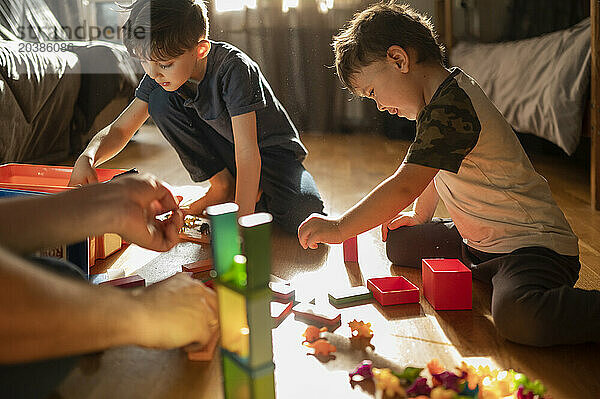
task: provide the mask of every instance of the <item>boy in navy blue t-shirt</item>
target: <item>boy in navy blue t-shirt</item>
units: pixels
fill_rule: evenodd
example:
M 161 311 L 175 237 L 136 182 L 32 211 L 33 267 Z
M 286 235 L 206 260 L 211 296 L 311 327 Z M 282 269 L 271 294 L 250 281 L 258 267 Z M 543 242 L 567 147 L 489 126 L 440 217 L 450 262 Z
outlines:
M 163 135 L 176 150 L 194 182 L 209 181 L 211 186 L 206 195 L 190 205 L 187 214 L 200 214 L 207 206 L 235 200 L 240 208 L 240 216 L 259 210 L 268 211 L 285 230 L 295 232 L 302 221 L 313 212 L 323 212 L 323 205 L 313 178 L 301 164 L 308 153 L 300 140 L 296 129 L 255 62 L 233 45 L 208 40 L 208 18 L 204 2 L 191 0 L 138 0 L 129 8 L 131 13 L 123 28 L 124 42 L 131 54 L 140 59 L 146 73 L 136 91 L 136 97 L 124 112 L 107 128 L 97 134 L 76 161 L 70 185 L 85 184 L 97 181 L 95 167 L 117 154 L 150 115 Z

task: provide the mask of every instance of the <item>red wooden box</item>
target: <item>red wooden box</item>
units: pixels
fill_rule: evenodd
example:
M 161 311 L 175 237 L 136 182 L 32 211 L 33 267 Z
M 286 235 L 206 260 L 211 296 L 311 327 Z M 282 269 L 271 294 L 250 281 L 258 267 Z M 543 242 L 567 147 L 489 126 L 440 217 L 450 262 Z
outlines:
M 405 278 L 401 276 L 392 276 L 390 277 L 377 278 L 367 279 L 367 287 L 372 291 L 375 298 L 383 306 L 391 305 L 413 303 L 419 303 L 419 289 L 415 285 Z
M 435 310 L 465 310 L 472 309 L 472 274 L 470 269 L 457 259 L 422 259 L 422 270 L 423 292 L 426 298 Z

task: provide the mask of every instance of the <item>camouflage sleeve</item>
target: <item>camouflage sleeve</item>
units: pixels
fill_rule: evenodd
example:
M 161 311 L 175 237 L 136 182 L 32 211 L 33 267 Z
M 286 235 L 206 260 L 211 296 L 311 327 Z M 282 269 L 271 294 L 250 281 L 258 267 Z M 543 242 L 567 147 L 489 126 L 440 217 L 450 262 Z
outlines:
M 417 132 L 415 140 L 410 146 L 404 162 L 416 164 L 457 173 L 463 160 L 474 147 L 478 140 L 481 127 L 479 120 L 468 95 L 453 81 L 423 109 L 417 120 Z

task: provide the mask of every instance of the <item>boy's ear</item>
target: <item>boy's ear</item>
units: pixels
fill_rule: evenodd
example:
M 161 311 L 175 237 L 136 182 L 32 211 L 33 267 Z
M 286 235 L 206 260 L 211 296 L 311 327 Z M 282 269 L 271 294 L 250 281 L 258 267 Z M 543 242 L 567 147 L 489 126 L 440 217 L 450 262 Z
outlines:
M 397 45 L 393 45 L 388 48 L 386 58 L 388 62 L 392 62 L 399 68 L 401 72 L 405 73 L 409 72 L 410 66 L 410 58 L 408 54 L 405 49 Z
M 209 41 L 205 39 L 203 39 L 198 42 L 197 51 L 197 59 L 201 59 L 205 58 L 208 54 L 211 48 L 211 45 Z

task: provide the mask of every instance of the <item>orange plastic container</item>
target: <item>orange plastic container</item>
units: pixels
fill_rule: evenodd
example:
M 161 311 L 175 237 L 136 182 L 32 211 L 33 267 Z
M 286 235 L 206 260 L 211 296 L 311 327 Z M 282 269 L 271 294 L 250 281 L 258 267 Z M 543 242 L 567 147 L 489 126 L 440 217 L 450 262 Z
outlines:
M 0 166 L 0 188 L 19 190 L 33 191 L 49 193 L 57 193 L 72 188 L 67 186 L 72 173 L 73 167 L 38 165 L 9 163 Z M 96 169 L 99 181 L 102 182 L 111 180 L 114 176 L 127 171 L 123 169 Z

